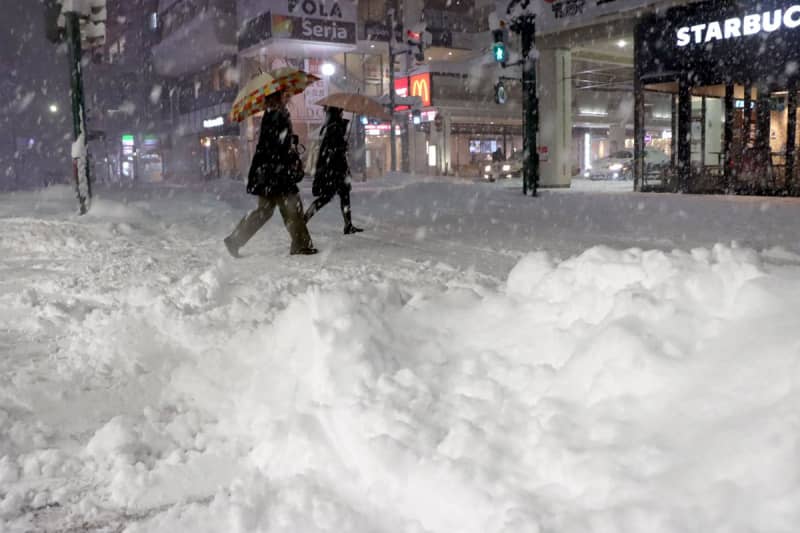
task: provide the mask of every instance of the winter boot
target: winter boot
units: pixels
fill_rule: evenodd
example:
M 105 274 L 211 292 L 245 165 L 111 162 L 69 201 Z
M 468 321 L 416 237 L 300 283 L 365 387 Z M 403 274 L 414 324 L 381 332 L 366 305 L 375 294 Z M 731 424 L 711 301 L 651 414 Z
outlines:
M 289 255 L 313 255 L 319 252 L 318 251 L 318 250 L 312 246 L 312 247 L 303 248 L 296 250 L 292 250 Z
M 352 217 L 349 205 L 348 206 L 343 207 L 342 212 L 345 224 L 343 234 L 348 235 L 358 233 L 364 230 L 353 225 L 352 221 Z
M 355 226 L 351 223 L 348 223 L 344 228 L 343 234 L 348 235 L 357 233 L 365 231 L 363 229 Z
M 238 247 L 230 236 L 224 239 L 224 243 L 228 252 L 232 257 L 236 258 L 240 258 L 241 256 L 238 251 Z

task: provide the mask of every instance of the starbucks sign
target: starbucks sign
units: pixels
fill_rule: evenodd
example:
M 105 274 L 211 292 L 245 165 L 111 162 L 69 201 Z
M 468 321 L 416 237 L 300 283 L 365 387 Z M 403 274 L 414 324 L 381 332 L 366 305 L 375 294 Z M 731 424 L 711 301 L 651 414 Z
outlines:
M 800 5 L 792 5 L 784 9 L 779 9 L 718 20 L 680 27 L 676 32 L 677 46 L 682 47 L 692 44 L 703 44 L 726 39 L 732 39 L 764 33 L 771 33 L 783 29 L 794 29 L 800 27 Z

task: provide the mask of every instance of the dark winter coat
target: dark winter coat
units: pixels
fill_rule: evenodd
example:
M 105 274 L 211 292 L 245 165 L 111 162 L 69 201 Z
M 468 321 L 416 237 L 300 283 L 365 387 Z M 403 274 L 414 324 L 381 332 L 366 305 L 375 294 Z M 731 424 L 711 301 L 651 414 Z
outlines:
M 349 189 L 350 185 L 348 180 L 349 170 L 347 159 L 347 152 L 348 146 L 346 135 L 348 120 L 340 118 L 330 121 L 325 125 L 315 172 L 312 191 L 315 196 L 323 196 L 336 193 L 344 188 Z
M 259 138 L 248 176 L 247 192 L 254 195 L 262 196 L 298 193 L 299 189 L 290 175 L 289 168 L 293 134 L 290 116 L 286 110 L 267 110 L 263 116 Z

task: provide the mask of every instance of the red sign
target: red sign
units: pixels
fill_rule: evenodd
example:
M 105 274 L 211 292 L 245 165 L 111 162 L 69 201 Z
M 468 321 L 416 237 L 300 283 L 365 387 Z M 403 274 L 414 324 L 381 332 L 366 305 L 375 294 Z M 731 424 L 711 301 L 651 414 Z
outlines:
M 416 96 L 421 99 L 423 107 L 432 107 L 431 77 L 430 73 L 424 73 L 408 77 L 404 77 L 395 79 L 395 91 L 397 95 L 402 97 L 411 96 Z M 400 111 L 408 109 L 408 106 L 397 106 L 395 110 Z
M 404 77 L 402 78 L 396 78 L 394 82 L 395 86 L 395 91 L 398 96 L 404 97 L 408 96 L 408 87 L 409 77 Z

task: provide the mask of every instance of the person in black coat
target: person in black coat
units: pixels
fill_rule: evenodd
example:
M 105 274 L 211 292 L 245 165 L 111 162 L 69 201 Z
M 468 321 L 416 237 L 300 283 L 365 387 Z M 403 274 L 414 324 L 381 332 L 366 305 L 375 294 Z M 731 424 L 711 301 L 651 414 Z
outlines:
M 291 238 L 291 255 L 300 254 L 308 255 L 316 253 L 303 216 L 303 207 L 296 182 L 303 178 L 296 170 L 299 160 L 294 154 L 292 145 L 294 137 L 292 130 L 291 119 L 286 105 L 290 97 L 286 92 L 280 92 L 269 96 L 261 123 L 259 138 L 248 176 L 247 187 L 248 193 L 258 196 L 258 206 L 241 220 L 233 232 L 223 240 L 229 253 L 235 257 L 239 257 L 239 250 L 272 216 L 276 207 L 280 210 L 286 228 Z
M 316 197 L 305 213 L 306 223 L 320 209 L 332 200 L 335 195 L 339 194 L 344 222 L 344 234 L 353 234 L 364 230 L 353 225 L 350 204 L 350 194 L 351 188 L 349 176 L 350 172 L 347 160 L 347 150 L 348 146 L 346 135 L 348 121 L 342 117 L 342 109 L 334 107 L 328 107 L 326 121 L 322 131 L 322 139 L 313 182 L 312 193 Z

